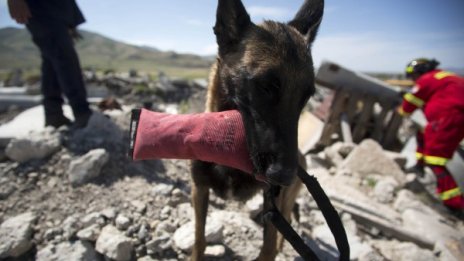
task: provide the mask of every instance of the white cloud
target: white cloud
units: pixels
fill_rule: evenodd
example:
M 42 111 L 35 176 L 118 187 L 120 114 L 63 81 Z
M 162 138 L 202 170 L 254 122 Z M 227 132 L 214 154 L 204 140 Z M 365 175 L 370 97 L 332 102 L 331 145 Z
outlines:
M 272 7 L 256 6 L 252 6 L 248 8 L 247 9 L 249 13 L 252 17 L 258 17 L 268 19 L 280 19 L 288 17 L 289 11 L 283 8 L 277 7 Z

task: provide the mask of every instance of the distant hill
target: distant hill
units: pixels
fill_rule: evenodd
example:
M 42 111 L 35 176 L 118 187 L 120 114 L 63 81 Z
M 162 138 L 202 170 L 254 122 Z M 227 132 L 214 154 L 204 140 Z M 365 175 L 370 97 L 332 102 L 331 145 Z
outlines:
M 80 30 L 83 39 L 77 42 L 76 47 L 81 61 L 82 67 L 91 67 L 104 70 L 109 69 L 113 69 L 119 71 L 126 71 L 130 69 L 142 70 L 149 72 L 164 71 L 170 74 L 185 74 L 193 76 L 206 76 L 212 62 L 210 57 L 205 57 L 189 54 L 181 54 L 174 52 L 164 52 L 152 47 L 131 45 L 117 41 L 96 33 Z M 32 43 L 30 33 L 25 29 L 8 27 L 0 29 L 0 70 L 6 70 L 17 68 L 28 70 L 39 68 L 40 64 L 40 58 L 36 46 Z

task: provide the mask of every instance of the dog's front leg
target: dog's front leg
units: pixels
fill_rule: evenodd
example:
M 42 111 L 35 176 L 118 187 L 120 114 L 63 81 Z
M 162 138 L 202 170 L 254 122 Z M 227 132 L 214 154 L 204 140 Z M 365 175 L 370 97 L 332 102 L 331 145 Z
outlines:
M 199 186 L 192 182 L 192 202 L 194 210 L 195 216 L 195 241 L 191 257 L 191 261 L 199 261 L 203 259 L 206 246 L 205 229 L 207 213 L 209 197 L 209 188 L 206 186 Z
M 263 227 L 263 244 L 259 255 L 256 261 L 270 261 L 274 260 L 278 252 L 277 245 L 277 239 L 278 231 L 270 221 L 265 221 Z M 265 211 L 273 208 L 272 203 L 269 198 L 266 194 L 267 192 L 265 191 L 263 206 L 263 210 Z M 275 198 L 275 203 L 278 207 L 280 204 L 281 198 L 280 196 Z

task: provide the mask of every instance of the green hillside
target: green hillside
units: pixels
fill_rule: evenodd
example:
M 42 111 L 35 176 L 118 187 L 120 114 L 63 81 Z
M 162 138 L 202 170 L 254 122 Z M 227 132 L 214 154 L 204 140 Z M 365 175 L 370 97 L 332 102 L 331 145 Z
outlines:
M 206 77 L 208 73 L 211 63 L 211 59 L 205 58 L 200 56 L 187 54 L 180 54 L 173 52 L 163 52 L 154 48 L 137 46 L 119 42 L 98 34 L 86 31 L 79 31 L 84 38 L 75 44 L 83 67 L 90 67 L 102 70 L 112 69 L 118 71 L 126 71 L 132 69 L 153 73 L 163 71 L 172 76 L 189 77 Z M 0 29 L 0 70 L 8 70 L 16 68 L 20 68 L 24 70 L 37 70 L 40 65 L 40 60 L 37 48 L 32 42 L 29 33 L 24 29 L 13 28 L 9 27 Z

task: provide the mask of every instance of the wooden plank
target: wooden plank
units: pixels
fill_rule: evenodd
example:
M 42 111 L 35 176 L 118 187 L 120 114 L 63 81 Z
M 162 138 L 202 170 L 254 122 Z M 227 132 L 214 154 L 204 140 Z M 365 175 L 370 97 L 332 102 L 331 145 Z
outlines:
M 318 141 L 319 145 L 327 146 L 331 144 L 332 140 L 332 135 L 335 133 L 340 133 L 339 128 L 340 130 L 340 125 L 339 118 L 340 120 L 340 115 L 344 110 L 344 106 L 347 93 L 339 90 L 335 92 L 335 95 L 331 105 L 330 114 L 326 122 L 319 143 Z
M 393 110 L 392 113 L 392 117 L 385 131 L 386 131 L 384 138 L 382 142 L 384 148 L 389 148 L 394 145 L 393 144 L 396 139 L 398 130 L 403 121 L 403 117 Z
M 375 227 L 380 230 L 387 235 L 397 238 L 399 240 L 412 242 L 416 244 L 421 247 L 433 250 L 435 243 L 427 239 L 421 234 L 404 227 L 398 226 L 398 224 L 391 223 L 386 220 L 358 209 L 352 206 L 349 206 L 332 199 L 332 203 L 335 208 L 346 212 L 350 214 L 356 222 L 365 226 L 371 227 Z
M 353 140 L 356 144 L 357 143 L 361 142 L 367 130 L 369 120 L 371 119 L 373 112 L 373 107 L 375 102 L 374 99 L 365 94 L 363 99 L 364 105 L 363 103 L 363 108 L 360 116 L 356 122 L 354 122 L 354 126 L 355 126 L 353 133 Z
M 348 120 L 348 117 L 346 113 L 345 112 L 341 114 L 340 121 L 341 131 L 342 137 L 344 142 L 347 142 L 352 143 L 353 142 L 351 130 L 350 123 Z
M 359 112 L 359 104 L 362 103 L 362 97 L 360 94 L 356 93 L 350 93 L 348 100 L 346 109 L 346 113 L 348 118 L 348 120 L 352 125 L 355 120 L 356 114 L 360 113 Z
M 382 140 L 384 135 L 385 127 L 385 121 L 389 111 L 390 111 L 390 108 L 383 107 L 381 113 L 375 119 L 375 125 L 374 130 L 371 136 L 371 138 L 375 140 L 379 143 L 382 144 Z

